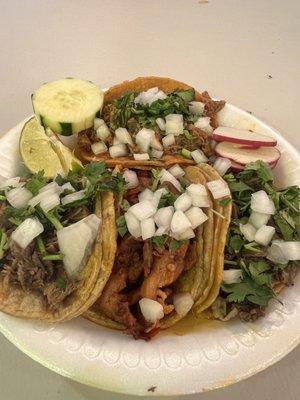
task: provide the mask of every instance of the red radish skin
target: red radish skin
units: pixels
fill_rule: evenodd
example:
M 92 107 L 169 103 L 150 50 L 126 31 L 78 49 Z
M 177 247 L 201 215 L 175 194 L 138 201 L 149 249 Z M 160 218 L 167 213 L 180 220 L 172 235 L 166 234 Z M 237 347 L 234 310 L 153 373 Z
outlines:
M 231 165 L 230 169 L 233 171 L 243 171 L 245 169 L 245 165 L 237 163 L 233 161 L 231 161 Z M 276 167 L 277 163 L 277 161 L 275 162 L 268 164 L 271 169 L 274 169 Z
M 276 162 L 280 157 L 280 152 L 277 148 L 271 147 L 259 147 L 258 149 L 246 148 L 242 148 L 237 144 L 226 142 L 219 142 L 216 147 L 215 150 L 218 155 L 222 157 L 228 158 L 236 163 L 244 165 L 259 160 L 263 161 L 269 164 Z
M 253 132 L 249 130 L 235 128 L 229 127 L 224 127 L 220 126 L 215 129 L 212 135 L 213 139 L 219 142 L 227 142 L 240 144 L 255 147 L 259 147 L 263 146 L 268 147 L 274 147 L 277 143 L 276 139 L 257 133 Z

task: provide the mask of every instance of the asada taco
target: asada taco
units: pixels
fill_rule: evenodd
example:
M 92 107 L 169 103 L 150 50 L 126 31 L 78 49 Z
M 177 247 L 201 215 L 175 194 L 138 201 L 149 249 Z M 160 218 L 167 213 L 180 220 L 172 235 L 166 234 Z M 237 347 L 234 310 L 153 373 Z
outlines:
M 94 127 L 79 132 L 76 153 L 84 163 L 103 160 L 110 166 L 121 165 L 128 168 L 139 168 L 168 167 L 175 164 L 188 165 L 206 161 L 213 153 L 211 145 L 210 134 L 218 125 L 217 114 L 225 105 L 225 101 L 214 101 L 207 92 L 200 93 L 189 85 L 169 78 L 155 77 L 140 77 L 130 81 L 125 81 L 109 89 L 104 95 L 104 101 L 100 118 L 95 119 Z
M 210 167 L 201 164 L 197 166 L 189 166 L 183 169 L 178 165 L 170 170 L 177 178 L 165 169 L 141 170 L 132 171 L 124 168 L 122 172 L 129 188 L 122 197 L 115 197 L 116 223 L 118 232 L 116 256 L 112 273 L 100 297 L 84 315 L 88 319 L 104 326 L 125 331 L 137 338 L 151 338 L 161 329 L 165 329 L 173 325 L 195 308 L 205 310 L 217 296 L 223 269 L 222 257 L 225 242 L 218 237 L 226 233 L 230 218 L 231 208 L 230 201 L 226 206 L 219 208 L 208 190 L 207 184 L 214 173 L 215 180 L 225 187 L 224 198 L 231 198 L 227 186 L 218 174 Z
M 58 174 L 55 180 L 48 182 L 42 171 L 27 178 L 16 177 L 1 183 L 0 231 L 1 235 L 0 268 L 0 310 L 14 316 L 56 322 L 71 319 L 81 314 L 92 305 L 101 293 L 111 273 L 116 248 L 116 233 L 114 201 L 114 193 L 106 189 L 115 190 L 120 183 L 117 177 L 112 177 L 103 164 L 91 164 L 79 172 L 72 171 L 64 178 Z

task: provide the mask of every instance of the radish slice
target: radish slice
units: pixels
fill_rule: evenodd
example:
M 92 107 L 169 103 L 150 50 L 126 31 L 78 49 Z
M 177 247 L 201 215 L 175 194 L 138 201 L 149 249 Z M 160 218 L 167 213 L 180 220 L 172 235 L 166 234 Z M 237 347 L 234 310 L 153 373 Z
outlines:
M 225 175 L 225 174 L 231 166 L 231 162 L 230 160 L 226 158 L 218 157 L 215 161 L 213 166 L 216 170 L 221 176 Z
M 83 199 L 85 196 L 85 190 L 81 190 L 67 195 L 63 197 L 61 201 L 62 205 L 64 205 Z
M 223 283 L 228 284 L 239 283 L 241 280 L 243 276 L 243 271 L 240 269 L 231 269 L 227 270 L 224 270 L 223 273 Z
M 208 159 L 204 153 L 200 150 L 198 149 L 193 151 L 192 150 L 191 155 L 192 157 L 197 164 L 201 163 L 205 163 L 209 160 Z
M 173 302 L 175 310 L 177 314 L 183 317 L 184 316 L 189 312 L 192 307 L 194 303 L 193 296 L 189 293 L 178 293 L 173 296 Z
M 177 198 L 174 204 L 176 210 L 180 210 L 184 212 L 190 208 L 192 204 L 192 200 L 190 196 L 186 193 L 183 193 Z
M 138 146 L 140 150 L 140 151 L 145 153 L 148 152 L 150 145 L 152 139 L 154 135 L 154 131 L 150 129 L 142 128 L 137 134 L 135 138 L 136 143 Z
M 180 114 L 170 114 L 165 117 L 166 123 L 166 134 L 173 134 L 176 136 L 178 136 L 182 134 L 183 132 L 183 116 Z
M 257 229 L 258 229 L 264 225 L 266 225 L 268 222 L 270 218 L 270 214 L 265 214 L 258 212 L 252 211 L 250 215 L 249 222 L 251 224 Z
M 192 229 L 196 229 L 197 227 L 201 225 L 208 219 L 207 215 L 203 212 L 201 208 L 197 207 L 192 207 L 187 211 L 185 213 L 186 217 L 188 218 L 192 226 Z
M 11 235 L 11 239 L 17 243 L 20 247 L 24 249 L 30 244 L 33 239 L 39 235 L 44 231 L 44 227 L 43 226 L 38 219 L 34 218 L 27 218 L 13 231 Z
M 135 187 L 139 186 L 139 182 L 137 174 L 135 171 L 127 169 L 123 172 L 123 176 L 126 182 L 126 187 L 129 189 L 135 188 Z
M 168 182 L 170 182 L 180 193 L 182 190 L 182 188 L 179 181 L 171 174 L 166 170 L 164 169 L 161 170 L 160 179 L 161 183 Z
M 191 228 L 189 228 L 184 231 L 180 233 L 172 233 L 172 237 L 176 240 L 180 241 L 183 240 L 187 240 L 191 239 L 195 237 L 195 233 L 193 229 Z
M 152 217 L 156 212 L 156 208 L 153 204 L 153 203 L 147 200 L 144 200 L 130 207 L 129 210 L 137 219 L 141 221 L 148 218 Z
M 156 231 L 154 220 L 153 218 L 149 218 L 141 221 L 141 227 L 142 239 L 145 240 L 146 240 L 154 236 L 155 234 L 155 229 Z
M 265 225 L 260 228 L 257 231 L 254 238 L 255 242 L 264 246 L 266 246 L 269 244 L 273 237 L 275 233 L 275 228 L 271 226 L 267 226 Z
M 137 238 L 141 236 L 141 230 L 140 221 L 129 211 L 127 211 L 124 215 L 127 227 L 129 232 L 133 237 Z
M 256 230 L 254 226 L 249 223 L 245 224 L 239 224 L 239 228 L 241 232 L 247 241 L 250 242 L 254 241 L 255 236 L 256 232 Z
M 154 220 L 157 226 L 160 227 L 169 228 L 171 224 L 171 222 L 174 212 L 174 207 L 172 206 L 168 206 L 166 207 L 161 208 L 155 213 L 154 218 Z
M 98 154 L 102 154 L 108 151 L 108 149 L 105 143 L 101 142 L 96 142 L 91 145 L 92 152 L 96 155 Z
M 115 136 L 119 141 L 119 142 L 123 144 L 127 144 L 131 146 L 133 146 L 133 142 L 132 138 L 130 134 L 126 128 L 117 128 L 115 131 Z
M 163 306 L 158 302 L 154 300 L 147 298 L 141 298 L 143 299 L 139 300 L 139 305 L 144 318 L 147 322 L 151 323 L 155 323 L 159 320 L 163 318 L 164 316 Z
M 161 131 L 165 131 L 166 127 L 166 124 L 164 119 L 162 118 L 158 118 L 157 117 L 156 122 L 158 126 Z
M 16 187 L 8 192 L 6 195 L 7 200 L 11 205 L 12 207 L 17 208 L 21 208 L 27 206 L 29 201 L 33 196 L 31 192 L 27 189 L 23 187 Z
M 179 178 L 184 176 L 185 174 L 184 170 L 177 164 L 174 165 L 170 168 L 168 170 L 175 178 Z
M 234 162 L 236 161 L 231 160 L 231 170 L 236 171 L 241 171 L 245 169 L 245 165 Z M 277 166 L 277 160 L 276 162 L 270 163 L 268 163 L 268 164 L 271 169 L 275 168 L 276 164 Z
M 272 215 L 275 214 L 275 207 L 274 203 L 269 197 L 265 191 L 261 190 L 257 192 L 256 192 L 251 195 L 251 203 L 250 207 L 252 210 L 260 213 Z
M 154 194 L 150 189 L 146 188 L 138 195 L 139 202 L 141 202 L 145 200 L 148 200 L 152 202 L 153 200 L 153 196 Z
M 230 127 L 220 126 L 214 130 L 213 135 L 213 139 L 220 142 L 229 142 L 234 143 L 243 144 L 256 147 L 265 146 L 276 146 L 277 142 L 276 139 L 257 133 L 247 130 Z
M 196 127 L 200 129 L 209 134 L 213 132 L 213 129 L 210 124 L 210 117 L 201 117 L 194 123 L 195 127 Z
M 212 181 L 208 182 L 207 181 L 207 186 L 211 193 L 215 200 L 226 196 L 230 196 L 231 193 L 230 192 L 228 185 L 222 180 L 220 179 Z
M 175 138 L 174 134 L 170 134 L 166 135 L 166 136 L 162 138 L 162 142 L 164 147 L 168 147 L 175 144 Z
M 154 134 L 151 139 L 150 145 L 152 149 L 159 150 L 157 151 L 162 151 L 163 149 L 163 147 L 161 143 Z
M 151 153 L 153 158 L 160 159 L 161 159 L 163 155 L 163 151 L 159 151 L 154 149 L 153 148 Z
M 215 150 L 218 155 L 232 160 L 240 164 L 246 164 L 260 160 L 266 163 L 273 163 L 277 162 L 280 157 L 280 153 L 278 149 L 274 147 L 261 147 L 257 149 L 243 148 L 238 144 L 231 143 L 227 142 L 219 142 L 216 147 Z
M 208 196 L 207 191 L 204 185 L 200 184 L 192 184 L 187 187 L 186 192 L 188 193 L 192 200 L 192 205 L 198 207 L 208 207 L 211 205 L 210 204 Z
M 146 160 L 145 161 L 150 159 L 149 154 L 147 153 L 136 154 L 138 153 L 134 154 L 133 155 L 134 159 L 140 161 Z
M 192 225 L 189 220 L 181 210 L 177 210 L 173 215 L 171 222 L 171 229 L 174 234 L 178 234 L 182 233 L 192 226 Z
M 201 102 L 195 101 L 193 101 L 189 103 L 189 111 L 193 114 L 203 114 L 205 108 L 205 104 Z
M 109 148 L 109 153 L 111 158 L 116 158 L 124 156 L 126 156 L 128 152 L 127 153 L 127 149 L 126 145 L 122 144 L 116 144 L 118 145 L 114 145 Z

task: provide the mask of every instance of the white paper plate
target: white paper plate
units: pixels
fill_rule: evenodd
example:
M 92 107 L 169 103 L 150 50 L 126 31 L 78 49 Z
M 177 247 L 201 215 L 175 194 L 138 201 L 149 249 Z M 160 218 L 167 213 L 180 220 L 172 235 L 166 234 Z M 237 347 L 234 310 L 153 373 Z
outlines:
M 19 319 L 0 313 L 0 328 L 3 334 L 20 349 L 35 360 L 60 374 L 85 384 L 112 391 L 141 395 L 149 394 L 148 390 L 152 388 L 151 395 L 177 395 L 201 392 L 229 385 L 257 373 L 280 359 L 290 351 L 300 342 L 300 278 L 299 274 L 295 286 L 284 291 L 281 296 L 284 305 L 274 301 L 270 307 L 266 316 L 254 323 L 242 323 L 236 320 L 225 323 L 210 321 L 192 327 L 190 322 L 183 322 L 168 332 L 162 333 L 151 342 L 137 341 L 118 332 L 99 327 L 81 318 L 63 324 L 51 325 Z M 277 137 L 282 156 L 275 170 L 277 181 L 281 186 L 300 183 L 300 158 L 296 150 L 271 128 L 251 115 L 231 105 L 227 105 L 220 114 L 221 124 L 246 128 L 269 135 Z M 15 175 L 20 167 L 20 160 L 18 154 L 18 138 L 23 122 L 3 136 L 0 140 L 1 175 L 7 178 Z

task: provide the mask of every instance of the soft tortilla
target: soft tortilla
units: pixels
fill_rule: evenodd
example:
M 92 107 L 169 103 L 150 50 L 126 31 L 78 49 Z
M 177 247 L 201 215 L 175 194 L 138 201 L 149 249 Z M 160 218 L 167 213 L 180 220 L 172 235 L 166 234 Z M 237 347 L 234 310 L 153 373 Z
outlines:
M 100 295 L 112 271 L 116 249 L 117 233 L 115 220 L 114 197 L 112 193 L 107 192 L 102 194 L 97 197 L 95 207 L 95 214 L 103 220 L 96 239 L 93 251 L 88 260 L 79 277 L 80 285 L 74 292 L 70 294 L 60 308 L 54 311 L 47 309 L 44 299 L 42 294 L 32 292 L 28 293 L 17 287 L 10 287 L 8 291 L 2 280 L 0 280 L 0 310 L 17 317 L 19 317 L 42 320 L 49 322 L 55 322 L 68 320 L 80 315 L 92 305 Z

